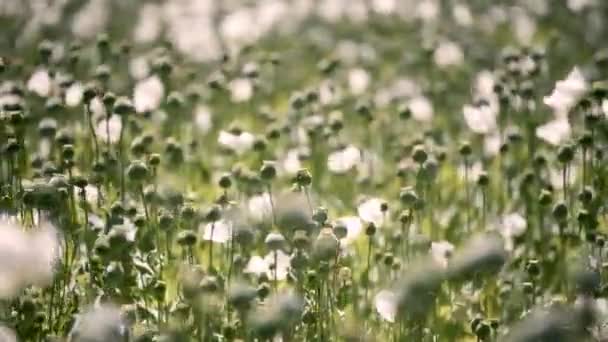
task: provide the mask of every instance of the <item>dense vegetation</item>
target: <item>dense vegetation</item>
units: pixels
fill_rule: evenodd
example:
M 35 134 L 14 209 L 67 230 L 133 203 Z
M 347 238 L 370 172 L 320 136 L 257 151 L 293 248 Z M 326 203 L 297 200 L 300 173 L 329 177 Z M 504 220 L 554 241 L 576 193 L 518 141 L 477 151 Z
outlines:
M 0 0 L 0 7 L 0 263 L 0 341 L 387 341 L 608 341 L 606 223 L 608 120 L 608 3 L 602 0 L 518 1 L 365 0 L 161 1 L 77 0 L 49 1 Z

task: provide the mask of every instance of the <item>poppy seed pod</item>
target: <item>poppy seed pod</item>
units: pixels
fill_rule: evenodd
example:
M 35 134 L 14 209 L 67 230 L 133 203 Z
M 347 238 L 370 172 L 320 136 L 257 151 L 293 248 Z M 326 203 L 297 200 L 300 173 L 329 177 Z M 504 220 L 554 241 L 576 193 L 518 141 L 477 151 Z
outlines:
M 285 246 L 285 242 L 286 242 L 284 237 L 281 233 L 275 232 L 271 232 L 266 236 L 265 241 L 266 246 L 269 250 L 273 251 L 282 250 Z
M 260 175 L 263 180 L 269 181 L 275 178 L 276 176 L 277 170 L 276 172 L 275 162 L 271 161 L 264 161 L 262 166 L 260 170 Z
M 127 169 L 127 175 L 130 181 L 139 183 L 144 181 L 149 175 L 149 171 L 147 165 L 141 161 L 138 160 L 131 162 Z
M 561 163 L 565 164 L 569 163 L 573 160 L 574 156 L 574 150 L 572 146 L 568 145 L 564 145 L 559 147 L 557 154 L 558 159 Z
M 329 261 L 335 259 L 339 249 L 339 243 L 338 239 L 330 228 L 325 228 L 320 231 L 318 236 L 313 245 L 313 249 L 314 257 L 318 260 L 325 261 Z
M 114 104 L 114 112 L 119 115 L 127 115 L 135 113 L 135 108 L 132 103 L 131 100 L 126 97 L 119 97 Z
M 428 156 L 424 146 L 419 144 L 419 145 L 414 146 L 413 150 L 412 151 L 412 159 L 419 164 L 422 164 L 427 160 Z

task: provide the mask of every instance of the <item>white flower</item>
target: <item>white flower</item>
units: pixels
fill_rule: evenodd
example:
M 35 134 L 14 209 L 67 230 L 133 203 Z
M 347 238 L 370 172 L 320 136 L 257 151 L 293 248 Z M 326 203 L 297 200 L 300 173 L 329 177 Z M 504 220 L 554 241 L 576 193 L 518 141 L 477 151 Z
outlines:
M 489 134 L 484 137 L 484 152 L 486 156 L 494 156 L 498 154 L 501 146 L 501 138 L 499 133 L 498 132 L 494 132 L 491 134 Z
M 409 108 L 413 118 L 418 121 L 423 122 L 428 122 L 433 118 L 434 112 L 432 103 L 424 96 L 417 96 L 410 100 L 409 104 Z
M 513 243 L 513 239 L 524 234 L 527 228 L 527 222 L 520 214 L 516 213 L 512 213 L 504 216 L 498 225 L 498 231 L 503 237 L 505 241 L 505 249 L 508 251 L 512 251 L 514 247 Z
M 202 239 L 206 241 L 210 241 L 218 243 L 225 243 L 229 241 L 232 237 L 232 223 L 223 219 L 218 221 L 208 223 L 204 225 L 199 226 L 199 231 L 202 230 Z
M 17 342 L 17 337 L 15 333 L 9 328 L 5 326 L 1 325 L 0 326 L 0 341 L 7 342 Z
M 415 9 L 415 13 L 416 17 L 426 22 L 432 21 L 436 19 L 439 15 L 440 7 L 437 0 L 422 0 L 424 1 L 419 1 Z
M 231 95 L 231 100 L 234 102 L 244 102 L 249 100 L 253 95 L 253 85 L 250 79 L 244 78 L 239 78 L 232 80 L 229 84 L 229 88 Z
M 380 316 L 385 320 L 389 322 L 394 322 L 397 311 L 397 300 L 396 296 L 392 291 L 386 290 L 382 290 L 376 294 L 374 298 L 374 304 L 377 311 Z
M 464 118 L 466 123 L 471 130 L 476 133 L 481 134 L 486 134 L 491 132 L 496 129 L 496 118 L 497 114 L 496 109 L 489 105 L 484 104 L 476 106 L 465 105 L 463 109 Z
M 446 41 L 439 44 L 435 50 L 433 56 L 435 64 L 439 67 L 442 68 L 453 66 L 457 66 L 462 64 L 464 60 L 464 54 L 462 50 L 459 45 L 451 41 Z
M 430 251 L 432 259 L 441 267 L 446 268 L 448 264 L 448 261 L 452 254 L 454 250 L 454 245 L 447 241 L 441 241 L 439 242 L 432 242 L 431 244 Z
M 580 12 L 585 8 L 590 6 L 594 4 L 595 0 L 568 0 L 567 3 L 568 8 L 572 11 L 576 13 Z
M 72 33 L 77 37 L 83 39 L 89 39 L 94 37 L 104 29 L 110 17 L 108 8 L 109 8 L 107 0 L 92 0 L 87 2 L 82 8 L 74 17 L 71 27 Z
M 456 23 L 464 27 L 470 27 L 473 23 L 473 18 L 471 12 L 469 8 L 466 4 L 455 4 L 452 9 L 452 15 Z
M 213 125 L 212 119 L 212 115 L 209 107 L 201 104 L 196 107 L 194 114 L 194 118 L 195 124 L 199 132 L 204 134 L 208 133 L 211 129 Z
M 75 107 L 79 105 L 82 101 L 83 97 L 83 88 L 81 84 L 77 82 L 73 84 L 66 90 L 65 97 L 65 102 L 67 106 L 71 107 Z
M 608 99 L 604 99 L 602 102 L 602 110 L 605 116 L 608 118 Z
M 386 202 L 379 198 L 371 198 L 364 201 L 359 205 L 357 209 L 359 217 L 365 222 L 374 223 L 376 227 L 380 227 L 384 222 L 385 217 L 385 213 L 381 209 L 382 204 Z
M 129 72 L 132 77 L 137 80 L 141 80 L 148 76 L 150 72 L 150 65 L 145 57 L 136 57 L 131 59 L 129 63 Z
M 85 192 L 86 200 L 90 205 L 97 205 L 98 200 L 99 196 L 99 192 L 97 187 L 93 185 L 89 184 L 84 188 Z
M 358 216 L 346 216 L 337 219 L 334 225 L 344 225 L 347 231 L 347 235 L 341 240 L 342 245 L 347 245 L 355 241 L 360 234 L 363 230 L 363 224 L 361 220 Z
M 257 275 L 266 274 L 268 278 L 274 280 L 275 278 L 275 268 L 276 270 L 276 280 L 286 280 L 291 261 L 291 257 L 280 249 L 269 253 L 263 258 L 259 256 L 252 256 L 249 260 L 243 272 L 249 274 L 255 274 Z M 277 267 L 272 267 L 275 263 L 275 256 L 276 258 Z
M 284 171 L 289 174 L 294 174 L 298 172 L 302 168 L 302 164 L 300 160 L 300 154 L 298 149 L 294 148 L 289 150 L 286 155 L 283 161 L 282 166 Z
M 479 177 L 484 170 L 483 167 L 482 163 L 478 161 L 477 161 L 470 165 L 469 164 L 468 170 L 466 170 L 464 165 L 459 167 L 459 173 L 461 178 L 464 179 L 466 174 L 468 183 L 469 182 L 476 182 Z
M 553 109 L 556 115 L 561 116 L 566 116 L 572 107 L 574 107 L 581 98 L 588 90 L 588 84 L 578 67 L 574 67 L 572 71 L 568 75 L 566 79 L 557 82 L 553 91 L 551 94 L 543 99 L 544 103 Z
M 91 100 L 90 105 L 90 109 L 92 114 L 94 118 L 98 118 L 105 117 L 106 115 L 106 109 L 101 99 L 98 95 Z
M 14 297 L 26 286 L 33 285 L 42 287 L 48 285 L 52 281 L 55 265 L 60 255 L 60 245 L 56 230 L 49 223 L 43 223 L 41 227 L 27 232 L 10 220 L 2 220 L 0 224 L 0 280 L 0 299 L 6 299 Z
M 367 89 L 370 83 L 371 79 L 369 73 L 365 70 L 361 68 L 354 68 L 349 71 L 348 77 L 348 81 L 350 92 L 354 95 L 360 95 L 364 93 Z
M 248 201 L 248 209 L 250 217 L 256 222 L 260 222 L 265 220 L 272 216 L 272 207 L 270 197 L 266 192 L 256 196 L 251 197 Z
M 78 342 L 84 342 L 125 341 L 129 335 L 127 326 L 123 320 L 122 312 L 119 308 L 112 305 L 104 305 L 96 304 L 94 307 L 78 315 L 70 332 L 68 340 Z
M 345 173 L 349 171 L 354 167 L 361 162 L 361 153 L 359 149 L 352 145 L 349 145 L 343 149 L 336 151 L 332 153 L 328 156 L 328 161 L 327 165 L 329 170 L 335 173 Z
M 571 133 L 571 129 L 567 117 L 559 118 L 559 117 L 555 119 L 536 128 L 536 136 L 539 138 L 552 145 L 559 145 L 563 142 L 570 138 Z
M 47 70 L 43 69 L 39 69 L 34 72 L 30 78 L 27 83 L 27 89 L 41 97 L 46 97 L 50 95 L 52 88 L 52 81 L 49 74 Z
M 120 137 L 122 126 L 122 121 L 120 116 L 114 114 L 108 119 L 101 120 L 97 125 L 95 131 L 97 136 L 100 140 L 104 142 L 108 141 L 111 143 L 117 143 Z
M 164 96 L 164 86 L 158 76 L 152 76 L 138 82 L 135 87 L 133 96 L 134 100 L 134 104 L 136 111 L 140 113 L 155 110 L 160 106 Z
M 218 138 L 218 143 L 223 146 L 233 151 L 238 155 L 241 155 L 252 148 L 255 140 L 255 138 L 252 133 L 246 132 L 242 132 L 238 135 L 227 131 L 220 131 Z

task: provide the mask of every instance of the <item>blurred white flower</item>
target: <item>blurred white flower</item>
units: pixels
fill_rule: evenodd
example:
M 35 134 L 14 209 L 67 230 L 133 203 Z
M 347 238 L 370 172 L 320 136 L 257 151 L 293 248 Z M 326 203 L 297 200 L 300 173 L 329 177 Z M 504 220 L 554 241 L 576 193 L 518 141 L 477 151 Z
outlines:
M 498 224 L 498 231 L 503 237 L 505 241 L 505 249 L 508 251 L 512 251 L 514 246 L 513 245 L 513 238 L 520 236 L 524 234 L 527 228 L 527 223 L 525 219 L 518 213 L 512 213 L 504 216 Z
M 94 38 L 98 33 L 103 32 L 110 16 L 108 11 L 109 5 L 107 0 L 89 0 L 74 17 L 71 28 L 73 34 L 77 37 L 83 39 L 87 39 Z
M 143 79 L 149 75 L 150 71 L 150 65 L 145 57 L 134 57 L 129 62 L 129 72 L 132 77 L 137 80 Z
M 376 12 L 382 14 L 390 14 L 394 12 L 395 12 L 397 5 L 397 0 L 372 0 L 371 5 L 372 9 Z
M 57 233 L 54 227 L 48 223 L 44 223 L 38 228 L 26 232 L 13 221 L 3 219 L 0 223 L 0 280 L 0 299 L 6 299 L 14 297 L 25 287 L 31 285 L 42 287 L 48 285 L 52 281 L 56 263 L 59 259 L 61 249 Z
M 82 101 L 83 97 L 83 88 L 81 83 L 75 82 L 66 90 L 65 97 L 65 102 L 67 106 L 71 107 L 75 107 L 79 105 Z
M 361 162 L 361 153 L 359 149 L 352 145 L 349 145 L 343 149 L 336 151 L 332 153 L 328 156 L 328 169 L 335 173 L 345 173 L 349 171 L 354 167 Z
M 222 220 L 206 223 L 208 224 L 202 224 L 199 226 L 199 230 L 202 230 L 202 239 L 205 241 L 211 241 L 217 243 L 225 243 L 229 241 L 232 237 L 232 223 L 228 221 L 222 219 Z
M 463 165 L 459 167 L 459 173 L 461 178 L 464 179 L 466 173 L 467 179 L 470 183 L 471 182 L 475 183 L 483 171 L 484 171 L 482 163 L 480 161 L 476 161 L 471 166 L 470 164 L 467 171 L 464 165 Z
M 251 197 L 248 201 L 247 207 L 249 212 L 250 217 L 257 222 L 261 222 L 267 219 L 272 216 L 272 208 L 271 201 L 270 197 L 268 193 L 264 192 L 264 193 Z
M 473 17 L 471 13 L 470 9 L 466 4 L 462 3 L 458 3 L 452 6 L 452 15 L 456 23 L 461 26 L 466 27 L 470 27 L 473 23 Z
M 486 135 L 484 138 L 484 154 L 487 156 L 494 156 L 498 154 L 500 150 L 501 144 L 501 139 L 500 134 L 496 131 L 491 134 Z
M 359 217 L 365 222 L 374 223 L 378 227 L 382 226 L 384 222 L 385 217 L 385 213 L 381 210 L 381 206 L 386 202 L 379 198 L 370 198 L 360 203 L 357 209 Z
M 409 108 L 413 118 L 420 122 L 428 122 L 433 119 L 434 111 L 433 106 L 431 102 L 427 98 L 423 96 L 417 96 L 410 100 L 409 104 Z
M 462 50 L 459 45 L 452 41 L 444 41 L 439 44 L 436 48 L 433 55 L 434 62 L 438 67 L 442 68 L 461 65 L 464 60 L 464 54 Z
M 531 44 L 537 29 L 536 21 L 523 9 L 519 7 L 515 7 L 512 9 L 513 13 L 511 19 L 514 34 L 516 38 L 520 44 L 527 45 Z
M 370 83 L 371 79 L 369 73 L 365 70 L 361 68 L 354 68 L 349 71 L 348 76 L 348 81 L 350 92 L 354 95 L 360 95 L 364 93 L 367 89 Z
M 571 128 L 567 117 L 559 118 L 559 117 L 555 119 L 536 128 L 536 136 L 539 138 L 552 145 L 559 145 L 563 142 L 570 138 L 571 132 Z
M 163 11 L 162 6 L 150 3 L 146 3 L 140 10 L 138 23 L 135 27 L 133 35 L 134 41 L 141 44 L 150 43 L 156 40 L 162 32 L 163 24 Z
M 229 88 L 231 95 L 231 100 L 234 102 L 244 102 L 249 100 L 253 95 L 253 85 L 251 80 L 247 78 L 239 78 L 232 80 L 229 84 Z
M 47 97 L 51 94 L 52 86 L 52 81 L 50 75 L 46 69 L 39 69 L 34 72 L 30 78 L 27 83 L 27 89 L 41 97 Z
M 195 108 L 194 115 L 194 120 L 196 127 L 200 133 L 205 134 L 209 132 L 213 126 L 212 117 L 211 111 L 209 107 L 205 105 L 200 104 Z
M 163 84 L 158 76 L 151 76 L 138 82 L 135 87 L 133 96 L 135 109 L 139 113 L 156 110 L 160 105 L 164 96 L 164 88 Z
M 95 129 L 96 134 L 99 139 L 104 142 L 108 141 L 111 143 L 117 143 L 120 137 L 122 126 L 122 121 L 119 115 L 114 114 L 108 119 L 104 119 L 99 122 L 98 123 Z
M 5 342 L 17 342 L 17 337 L 14 331 L 6 326 L 0 325 L 0 341 Z
M 578 67 L 574 67 L 565 79 L 557 82 L 554 89 L 551 94 L 543 99 L 544 103 L 553 109 L 556 115 L 561 116 L 567 116 L 569 111 L 571 110 L 588 90 L 588 84 Z
M 123 315 L 118 307 L 106 304 L 102 305 L 97 305 L 78 315 L 70 332 L 68 340 L 72 342 L 93 342 L 122 341 L 127 340 L 129 335 L 128 327 L 123 319 Z
M 243 271 L 244 273 L 257 275 L 266 274 L 268 278 L 274 280 L 275 276 L 275 268 L 276 270 L 276 278 L 280 281 L 286 279 L 291 263 L 291 257 L 280 249 L 269 253 L 264 257 L 256 256 L 251 257 Z M 276 266 L 275 263 L 275 256 L 276 258 Z
M 397 311 L 397 298 L 393 291 L 385 290 L 381 290 L 375 295 L 374 300 L 374 304 L 377 311 L 381 318 L 389 322 L 394 322 Z
M 226 131 L 220 131 L 218 138 L 218 143 L 224 147 L 234 151 L 237 155 L 241 155 L 252 148 L 255 138 L 252 133 L 246 132 L 242 132 L 239 134 L 234 134 L 230 132 Z
M 300 154 L 299 149 L 295 148 L 289 150 L 286 154 L 285 158 L 283 159 L 282 168 L 286 173 L 290 174 L 294 174 L 298 172 L 302 168 L 302 164 L 300 160 Z
M 345 216 L 339 218 L 334 221 L 334 226 L 339 225 L 344 225 L 347 231 L 347 235 L 340 241 L 343 246 L 354 242 L 363 230 L 363 223 L 360 217 L 356 216 Z
M 90 103 L 90 107 L 91 113 L 92 113 L 94 118 L 98 118 L 105 117 L 106 115 L 106 109 L 100 97 L 98 96 L 97 96 L 92 99 Z
M 432 21 L 438 18 L 440 12 L 440 8 L 439 4 L 437 0 L 422 0 L 417 3 L 415 10 L 416 17 L 423 21 L 428 22 Z
M 488 104 L 484 104 L 475 106 L 469 105 L 465 105 L 463 109 L 464 118 L 467 125 L 473 132 L 480 134 L 486 134 L 491 132 L 496 129 L 496 122 L 497 112 L 495 106 L 494 108 Z
M 85 192 L 86 200 L 90 205 L 97 205 L 98 200 L 99 196 L 99 192 L 97 187 L 93 185 L 89 184 L 84 188 Z
M 577 13 L 580 12 L 587 7 L 589 7 L 595 4 L 595 0 L 568 0 L 567 3 L 568 8 L 572 11 Z
M 444 268 L 448 267 L 448 262 L 454 250 L 454 245 L 447 241 L 442 241 L 438 242 L 431 242 L 430 252 L 432 259 L 440 266 Z

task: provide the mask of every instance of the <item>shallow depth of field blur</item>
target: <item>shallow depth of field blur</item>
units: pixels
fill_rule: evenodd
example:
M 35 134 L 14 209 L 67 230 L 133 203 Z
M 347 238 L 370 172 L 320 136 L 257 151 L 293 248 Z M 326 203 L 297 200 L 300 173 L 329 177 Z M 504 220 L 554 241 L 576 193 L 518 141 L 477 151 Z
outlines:
M 0 0 L 0 342 L 379 341 L 571 342 L 608 340 L 608 40 L 608 0 L 595 0 Z

